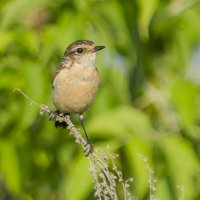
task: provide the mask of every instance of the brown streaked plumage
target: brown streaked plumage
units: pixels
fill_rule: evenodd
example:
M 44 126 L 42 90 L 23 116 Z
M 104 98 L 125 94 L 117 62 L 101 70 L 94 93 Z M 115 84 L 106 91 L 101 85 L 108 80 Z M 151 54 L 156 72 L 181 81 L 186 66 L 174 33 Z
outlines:
M 91 145 L 83 124 L 83 112 L 87 110 L 92 104 L 94 100 L 99 86 L 100 80 L 98 71 L 95 65 L 96 56 L 96 52 L 106 47 L 102 46 L 96 46 L 93 41 L 85 40 L 78 40 L 67 47 L 64 53 L 64 55 L 58 67 L 53 76 L 52 81 L 53 94 L 52 97 L 54 104 L 59 112 L 66 113 L 78 113 L 80 117 L 80 120 L 84 130 L 87 140 L 90 145 L 89 154 L 92 150 L 92 145 Z M 56 124 L 59 125 L 59 123 Z

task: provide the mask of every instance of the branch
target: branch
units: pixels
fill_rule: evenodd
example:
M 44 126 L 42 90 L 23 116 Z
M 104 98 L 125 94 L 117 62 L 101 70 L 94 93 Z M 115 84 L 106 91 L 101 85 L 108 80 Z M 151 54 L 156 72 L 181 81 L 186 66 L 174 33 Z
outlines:
M 125 181 L 123 178 L 122 171 L 118 170 L 114 160 L 119 156 L 116 154 L 111 154 L 109 146 L 104 149 L 98 148 L 94 148 L 94 151 L 87 156 L 90 163 L 90 168 L 89 170 L 93 178 L 95 192 L 94 195 L 98 200 L 106 200 L 110 199 L 114 200 L 118 200 L 117 183 L 120 183 L 121 185 L 124 197 L 125 200 L 130 200 L 132 199 L 131 195 L 128 191 L 129 186 L 130 188 L 129 182 L 131 182 L 134 180 L 131 178 Z M 71 120 L 69 115 L 64 115 L 50 110 L 47 105 L 42 104 L 40 105 L 28 97 L 24 92 L 19 89 L 14 90 L 19 92 L 32 104 L 36 106 L 40 109 L 40 113 L 42 116 L 45 112 L 49 115 L 50 119 L 54 121 L 65 122 L 67 125 L 66 129 L 70 130 L 70 134 L 74 137 L 76 143 L 80 145 L 85 153 L 85 148 L 87 144 L 86 140 L 82 136 L 78 129 L 76 128 Z M 112 163 L 110 167 L 108 163 Z
M 71 135 L 75 138 L 75 142 L 80 145 L 81 145 L 81 146 L 84 152 L 85 147 L 87 143 L 85 139 L 83 138 L 81 134 L 78 130 L 74 125 L 71 120 L 69 115 L 64 116 L 61 112 L 61 114 L 59 114 L 55 112 L 50 110 L 47 105 L 41 104 L 40 107 L 40 112 L 41 114 L 46 113 L 49 115 L 50 119 L 52 119 L 54 121 L 65 122 L 67 125 L 66 130 L 67 128 L 70 132 L 70 136 Z

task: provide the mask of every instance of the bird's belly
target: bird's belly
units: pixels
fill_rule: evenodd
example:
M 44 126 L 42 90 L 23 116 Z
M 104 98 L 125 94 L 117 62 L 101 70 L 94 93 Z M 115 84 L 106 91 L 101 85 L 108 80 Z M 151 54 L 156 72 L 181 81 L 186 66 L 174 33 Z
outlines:
M 99 83 L 99 78 L 97 73 L 97 76 L 93 76 L 85 78 L 84 77 L 76 79 L 70 80 L 72 79 L 58 80 L 57 84 L 55 84 L 53 91 L 53 101 L 58 110 L 62 112 L 71 113 L 79 113 L 83 112 L 89 108 L 94 100 L 98 89 Z

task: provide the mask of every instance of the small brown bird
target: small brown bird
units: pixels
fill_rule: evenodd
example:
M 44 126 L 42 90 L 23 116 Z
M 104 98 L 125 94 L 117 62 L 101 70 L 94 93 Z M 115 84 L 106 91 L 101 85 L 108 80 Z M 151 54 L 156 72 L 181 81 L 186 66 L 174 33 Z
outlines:
M 85 40 L 78 40 L 67 47 L 64 53 L 64 55 L 58 67 L 53 76 L 52 81 L 53 93 L 52 97 L 54 105 L 55 105 L 59 112 L 67 114 L 74 113 L 78 113 L 80 121 L 84 131 L 87 141 L 89 147 L 88 154 L 92 152 L 93 148 L 89 139 L 86 131 L 84 125 L 84 121 L 83 114 L 92 104 L 94 100 L 99 86 L 100 80 L 99 74 L 97 69 L 95 65 L 96 56 L 96 52 L 106 47 L 104 46 L 96 46 L 93 41 Z M 59 126 L 65 127 L 67 125 L 56 121 L 56 127 Z

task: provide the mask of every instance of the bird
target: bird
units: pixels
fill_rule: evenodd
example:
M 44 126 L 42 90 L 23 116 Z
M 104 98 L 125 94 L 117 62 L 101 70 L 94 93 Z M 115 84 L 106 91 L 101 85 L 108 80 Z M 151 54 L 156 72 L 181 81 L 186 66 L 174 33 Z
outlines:
M 56 70 L 53 75 L 51 83 L 52 83 L 52 99 L 54 104 L 57 109 L 56 112 L 58 113 L 62 113 L 66 115 L 70 115 L 71 113 L 75 113 L 79 115 L 79 119 L 83 129 L 86 139 L 87 143 L 86 144 L 87 148 L 85 152 L 87 156 L 93 152 L 93 147 L 91 143 L 85 128 L 84 121 L 84 112 L 88 110 L 92 105 L 95 99 L 97 91 L 98 91 L 100 82 L 100 76 L 97 68 L 95 63 L 96 59 L 96 53 L 100 50 L 104 49 L 106 46 L 97 46 L 93 41 L 87 40 L 77 40 L 71 44 L 67 47 L 61 60 Z M 66 128 L 67 124 L 64 122 L 60 122 L 56 121 L 55 124 L 56 127 L 60 126 Z

